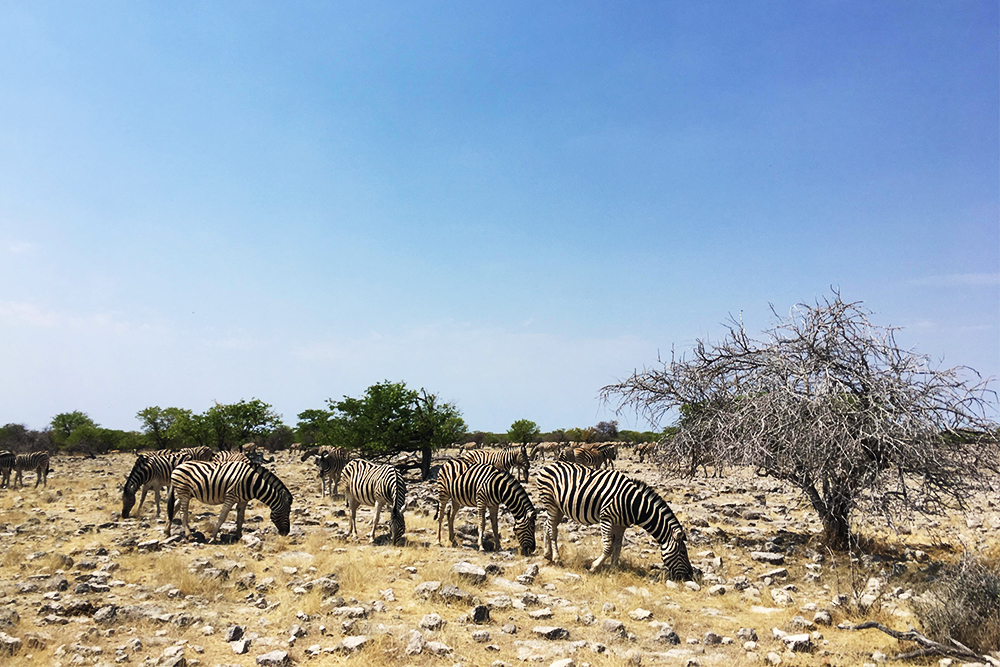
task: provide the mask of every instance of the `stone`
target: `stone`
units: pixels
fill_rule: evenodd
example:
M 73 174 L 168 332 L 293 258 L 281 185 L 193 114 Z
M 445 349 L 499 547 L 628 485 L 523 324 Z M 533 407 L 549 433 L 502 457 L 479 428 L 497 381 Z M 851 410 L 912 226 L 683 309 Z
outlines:
M 445 622 L 439 614 L 431 613 L 424 616 L 420 622 L 420 627 L 426 630 L 436 631 L 442 628 Z
M 472 622 L 476 624 L 482 624 L 490 622 L 490 611 L 488 606 L 484 605 L 477 605 L 472 609 L 471 618 Z
M 718 596 L 724 595 L 728 591 L 724 585 L 719 584 L 711 586 L 708 590 L 708 594 Z
M 241 639 L 229 642 L 232 652 L 237 655 L 243 655 L 248 653 L 251 643 L 251 639 L 241 638 Z
M 697 583 L 689 580 L 684 582 L 683 585 L 690 590 L 697 592 L 701 590 L 701 586 Z
M 472 633 L 472 639 L 477 643 L 487 643 L 490 639 L 490 632 L 486 630 L 478 630 Z
M 99 608 L 94 614 L 93 618 L 94 622 L 100 625 L 106 625 L 112 623 L 115 619 L 117 615 L 117 609 L 113 604 Z
M 637 621 L 646 621 L 652 618 L 653 615 L 651 611 L 642 608 L 637 608 L 629 613 L 629 617 Z
M 758 642 L 758 636 L 755 629 L 751 628 L 741 628 L 737 633 L 738 638 L 744 641 L 749 641 Z
M 441 586 L 441 581 L 426 581 L 417 585 L 414 589 L 414 594 L 418 596 L 426 599 L 437 593 Z
M 516 624 L 506 624 L 502 626 L 501 631 L 502 633 L 511 635 L 516 634 L 517 630 Z
M 823 625 L 827 626 L 832 625 L 832 616 L 829 611 L 822 610 L 816 612 L 813 618 L 813 622 L 817 625 Z
M 704 636 L 702 640 L 704 644 L 709 645 L 717 645 L 722 643 L 722 637 L 716 633 L 709 631 Z
M 0 655 L 9 655 L 11 656 L 16 654 L 22 649 L 22 640 L 17 637 L 11 636 L 0 631 Z
M 426 644 L 426 642 L 422 634 L 416 630 L 411 631 L 409 641 L 405 649 L 405 653 L 408 655 L 419 655 L 423 650 Z
M 292 663 L 291 658 L 287 652 L 279 650 L 275 650 L 256 657 L 256 664 L 266 667 L 289 667 Z
M 555 640 L 568 639 L 570 634 L 568 630 L 562 627 L 548 626 L 537 626 L 532 629 L 533 633 L 549 640 Z
M 678 645 L 681 643 L 681 639 L 672 628 L 661 628 L 654 636 L 654 641 L 664 644 L 673 645 Z
M 436 592 L 439 598 L 446 602 L 451 602 L 455 601 L 460 602 L 467 602 L 471 600 L 471 595 L 463 590 L 453 585 L 444 585 Z
M 361 649 L 369 643 L 369 638 L 364 635 L 358 635 L 360 636 L 347 637 L 334 648 L 334 652 L 348 654 L 353 653 Z
M 482 584 L 486 578 L 486 572 L 484 568 L 465 561 L 461 561 L 452 566 L 451 571 L 460 578 L 470 582 L 474 585 Z
M 605 619 L 601 625 L 603 631 L 619 637 L 625 637 L 626 631 L 623 623 L 613 619 Z
M 778 653 L 774 652 L 769 652 L 766 656 L 766 660 L 769 664 L 774 665 L 780 665 L 782 661 L 781 657 Z
M 775 565 L 783 565 L 785 560 L 784 554 L 769 552 L 754 551 L 750 553 L 751 560 L 768 563 Z
M 786 635 L 780 639 L 791 652 L 812 652 L 815 647 L 809 634 L 797 634 L 793 635 Z
M 550 608 L 544 608 L 530 612 L 529 613 L 530 617 L 535 620 L 539 620 L 551 618 L 554 614 Z
M 576 667 L 576 664 L 573 658 L 562 658 L 564 659 L 557 660 L 551 663 L 549 667 Z
M 451 653 L 453 649 L 445 643 L 438 641 L 431 641 L 426 643 L 426 650 L 434 655 L 445 655 Z
M 245 630 L 244 626 L 233 625 L 228 628 L 224 638 L 226 642 L 231 642 L 236 641 L 240 639 L 244 636 Z

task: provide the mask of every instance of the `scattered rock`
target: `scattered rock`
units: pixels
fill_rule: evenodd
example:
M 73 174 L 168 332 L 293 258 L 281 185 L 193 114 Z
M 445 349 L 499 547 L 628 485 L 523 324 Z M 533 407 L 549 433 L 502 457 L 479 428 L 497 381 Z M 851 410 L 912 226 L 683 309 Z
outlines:
M 569 639 L 569 632 L 566 628 L 551 626 L 537 626 L 532 629 L 533 633 L 549 640 L 554 640 Z
M 268 653 L 263 654 L 256 657 L 256 664 L 266 667 L 288 667 L 293 663 L 287 652 L 279 650 L 275 650 Z
M 484 568 L 465 561 L 461 561 L 452 566 L 451 571 L 459 577 L 470 582 L 474 585 L 482 584 L 486 578 L 486 572 Z

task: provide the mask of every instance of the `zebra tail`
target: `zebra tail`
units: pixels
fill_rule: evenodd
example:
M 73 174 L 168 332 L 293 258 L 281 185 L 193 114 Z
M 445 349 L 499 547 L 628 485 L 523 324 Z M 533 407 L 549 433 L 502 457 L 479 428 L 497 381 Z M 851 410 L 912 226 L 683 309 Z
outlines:
M 398 545 L 402 543 L 405 530 L 405 520 L 403 514 L 406 501 L 406 487 L 401 475 L 397 471 L 395 482 L 395 496 L 391 516 L 391 529 L 393 543 Z
M 172 525 L 175 513 L 175 496 L 173 486 L 171 485 L 167 501 L 167 525 L 169 530 L 170 526 Z

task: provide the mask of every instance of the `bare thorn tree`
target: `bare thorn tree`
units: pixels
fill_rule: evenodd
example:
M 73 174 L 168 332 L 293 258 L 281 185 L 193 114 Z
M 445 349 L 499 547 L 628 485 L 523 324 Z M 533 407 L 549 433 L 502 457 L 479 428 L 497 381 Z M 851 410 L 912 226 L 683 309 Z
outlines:
M 997 426 L 989 420 L 996 398 L 987 381 L 969 368 L 933 369 L 928 357 L 900 348 L 895 339 L 896 328 L 874 326 L 860 303 L 844 303 L 835 290 L 832 297 L 794 307 L 785 319 L 772 312 L 778 322 L 757 340 L 749 336 L 741 322 L 731 319 L 724 340 L 716 345 L 697 340 L 691 359 L 673 357 L 660 368 L 638 370 L 625 381 L 602 388 L 603 400 L 617 399 L 619 412 L 630 407 L 654 423 L 684 407 L 673 447 L 684 446 L 721 464 L 750 466 L 760 474 L 787 481 L 801 489 L 822 520 L 829 546 L 843 550 L 851 545 L 851 520 L 861 512 L 876 512 L 892 524 L 905 511 L 936 513 L 952 507 L 963 509 L 972 492 L 996 485 L 998 472 Z

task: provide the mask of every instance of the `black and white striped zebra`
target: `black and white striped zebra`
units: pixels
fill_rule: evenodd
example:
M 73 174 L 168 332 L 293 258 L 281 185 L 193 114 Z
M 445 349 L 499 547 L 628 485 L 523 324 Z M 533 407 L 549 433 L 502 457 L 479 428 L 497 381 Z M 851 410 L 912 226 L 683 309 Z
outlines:
M 359 505 L 375 506 L 375 513 L 373 519 L 370 540 L 374 541 L 377 526 L 382 506 L 391 507 L 390 531 L 392 543 L 398 545 L 403 543 L 405 528 L 404 512 L 406 497 L 406 484 L 400 471 L 392 465 L 372 463 L 361 459 L 353 459 L 343 469 L 342 478 L 345 488 L 345 495 L 350 512 L 350 528 L 348 537 L 357 535 L 356 522 L 356 512 Z
M 231 508 L 237 506 L 237 522 L 236 539 L 241 538 L 246 507 L 250 500 L 257 499 L 269 506 L 271 519 L 280 535 L 287 535 L 290 530 L 290 509 L 292 501 L 292 494 L 276 475 L 267 468 L 236 461 L 216 465 L 210 462 L 189 461 L 176 466 L 171 477 L 171 488 L 167 504 L 168 518 L 166 532 L 169 536 L 177 502 L 180 507 L 185 538 L 190 537 L 189 518 L 189 505 L 192 498 L 209 505 L 222 505 L 217 523 L 210 540 L 215 540 Z
M 626 527 L 636 525 L 646 530 L 660 546 L 665 570 L 673 580 L 690 580 L 694 573 L 687 553 L 685 532 L 667 503 L 649 485 L 612 470 L 593 470 L 576 464 L 556 463 L 543 468 L 538 476 L 539 506 L 546 514 L 544 541 L 544 555 L 547 560 L 558 562 L 557 528 L 564 516 L 582 524 L 602 524 L 602 554 L 589 568 L 594 572 L 609 556 L 613 565 L 618 560 Z
M 460 458 L 469 462 L 484 465 L 491 465 L 499 470 L 509 473 L 515 467 L 521 468 L 521 482 L 528 483 L 529 460 L 526 447 L 523 445 L 508 447 L 498 450 L 474 450 L 461 453 Z
M 444 515 L 448 513 L 449 538 L 452 546 L 457 546 L 454 529 L 454 520 L 460 508 L 468 506 L 477 507 L 479 514 L 479 532 L 478 549 L 483 550 L 487 509 L 498 549 L 501 541 L 497 518 L 500 504 L 504 505 L 515 517 L 515 533 L 522 555 L 531 555 L 536 548 L 535 529 L 537 512 L 522 485 L 512 476 L 489 465 L 475 464 L 460 460 L 454 460 L 445 463 L 439 471 L 436 484 L 439 502 L 438 511 L 438 542 L 440 546 Z
M 47 475 L 49 471 L 50 456 L 48 452 L 42 451 L 16 455 L 12 469 L 14 473 L 14 481 L 19 487 L 23 486 L 23 471 L 32 471 L 36 473 L 36 479 L 35 488 L 41 483 L 47 488 Z
M 323 450 L 312 449 L 304 453 L 300 458 L 303 462 L 314 456 L 319 470 L 319 475 L 321 482 L 321 492 L 324 497 L 328 495 L 335 498 L 344 468 L 350 459 L 350 452 L 346 448 L 337 447 L 330 450 L 322 449 Z
M 156 504 L 156 516 L 160 516 L 160 487 L 169 487 L 171 482 L 171 475 L 175 467 L 189 459 L 189 454 L 181 450 L 172 453 L 159 455 L 138 455 L 124 485 L 123 492 L 123 501 L 122 518 L 128 518 L 135 503 L 136 492 L 141 488 L 141 494 L 138 506 L 135 510 L 135 516 L 139 515 L 146 496 L 149 491 L 153 491 Z
M 5 488 L 9 483 L 11 473 L 15 463 L 16 455 L 8 451 L 2 451 L 0 454 L 0 488 Z

